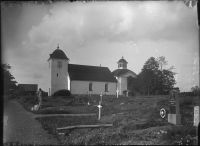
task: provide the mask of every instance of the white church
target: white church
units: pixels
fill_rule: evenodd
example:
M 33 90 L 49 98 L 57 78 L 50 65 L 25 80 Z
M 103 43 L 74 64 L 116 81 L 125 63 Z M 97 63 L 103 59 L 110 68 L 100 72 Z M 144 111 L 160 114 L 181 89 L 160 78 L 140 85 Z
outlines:
M 51 54 L 50 53 L 50 58 L 47 60 L 49 64 L 49 96 L 53 95 L 56 91 L 64 89 L 70 90 L 71 94 L 102 94 L 100 93 L 107 95 L 116 95 L 116 91 L 119 90 L 119 95 L 123 95 L 123 91 L 128 89 L 127 88 L 127 77 L 131 76 L 134 77 L 134 78 L 138 76 L 132 71 L 127 69 L 127 64 L 128 62 L 124 59 L 123 58 L 118 61 L 118 69 L 117 69 L 112 72 L 110 71 L 108 67 L 94 66 L 81 65 L 75 64 L 70 64 L 68 58 L 62 50 L 58 46 L 56 50 Z

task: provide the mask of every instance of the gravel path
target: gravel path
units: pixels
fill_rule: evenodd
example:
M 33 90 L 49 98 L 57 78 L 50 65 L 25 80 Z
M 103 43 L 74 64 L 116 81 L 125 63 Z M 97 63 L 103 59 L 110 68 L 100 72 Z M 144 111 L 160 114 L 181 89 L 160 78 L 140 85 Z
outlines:
M 42 127 L 40 123 L 34 119 L 34 115 L 23 108 L 18 102 L 14 100 L 9 100 L 11 101 L 5 101 L 4 104 L 4 115 L 3 134 L 3 142 L 6 143 L 14 142 L 18 142 L 21 144 L 40 145 L 59 145 L 59 143 L 54 139 L 52 135 L 48 134 Z

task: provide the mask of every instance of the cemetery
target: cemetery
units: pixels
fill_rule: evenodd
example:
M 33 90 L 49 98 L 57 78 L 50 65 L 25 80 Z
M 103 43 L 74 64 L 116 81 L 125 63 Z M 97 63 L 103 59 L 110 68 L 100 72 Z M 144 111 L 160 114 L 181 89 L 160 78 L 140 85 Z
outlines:
M 196 117 L 198 110 L 199 100 L 198 96 L 187 96 L 179 95 L 176 91 L 172 91 L 169 95 L 129 96 L 115 95 L 117 96 L 109 95 L 73 95 L 66 97 L 59 96 L 57 97 L 44 97 L 42 107 L 37 111 L 31 111 L 30 109 L 37 101 L 34 97 L 30 98 L 30 96 L 19 97 L 18 100 L 26 109 L 35 114 L 35 119 L 39 121 L 47 132 L 53 135 L 61 144 L 68 145 L 87 145 L 124 144 L 128 145 L 143 144 L 156 144 L 160 145 L 165 144 L 182 144 L 197 145 L 197 125 L 199 117 Z

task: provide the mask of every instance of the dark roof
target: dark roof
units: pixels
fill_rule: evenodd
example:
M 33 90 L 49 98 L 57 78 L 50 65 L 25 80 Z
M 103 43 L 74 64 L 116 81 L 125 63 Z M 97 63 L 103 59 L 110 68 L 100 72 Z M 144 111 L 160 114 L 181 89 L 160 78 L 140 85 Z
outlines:
M 37 91 L 38 89 L 38 84 L 18 84 L 19 88 L 21 88 L 25 90 L 26 91 Z
M 121 59 L 117 62 L 120 63 L 118 62 L 128 63 L 125 59 L 124 60 L 122 55 L 122 59 Z
M 116 78 L 112 75 L 111 71 L 106 67 L 89 66 L 81 65 L 69 64 L 68 67 L 69 75 L 71 80 L 75 80 L 92 81 L 96 81 L 113 82 L 117 82 Z
M 126 69 L 116 69 L 116 70 L 112 72 L 113 75 L 119 77 L 117 76 L 121 76 L 121 75 L 126 73 L 130 71 L 134 73 L 136 75 L 133 71 Z
M 51 55 L 50 53 L 50 58 L 59 59 L 65 59 L 69 60 L 63 51 L 59 49 L 56 49 Z

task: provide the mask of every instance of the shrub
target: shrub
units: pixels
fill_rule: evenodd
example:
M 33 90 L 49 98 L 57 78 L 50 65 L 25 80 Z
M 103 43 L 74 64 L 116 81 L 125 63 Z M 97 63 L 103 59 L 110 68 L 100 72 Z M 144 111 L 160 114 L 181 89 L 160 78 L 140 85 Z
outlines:
M 180 92 L 179 95 L 182 96 L 194 96 L 194 93 L 192 92 Z
M 191 105 L 193 102 L 193 98 L 189 97 L 185 97 L 185 99 L 184 97 L 180 103 L 181 106 L 185 105 L 186 106 Z
M 68 90 L 60 90 L 58 91 L 57 91 L 52 95 L 53 97 L 58 96 L 70 96 L 71 94 L 72 93 Z
M 172 129 L 168 129 L 165 134 L 162 135 L 162 139 L 164 140 L 168 140 L 173 142 L 173 144 L 183 144 L 181 145 L 191 144 L 195 143 L 194 139 L 191 138 L 195 136 L 196 136 L 196 129 L 195 127 L 191 127 L 177 126 L 173 126 L 173 128 Z
M 127 92 L 127 90 L 124 90 L 123 93 L 125 96 Z
M 136 94 L 134 92 L 130 91 L 129 90 L 128 96 L 134 96 Z M 124 89 L 123 94 L 127 96 L 127 90 L 125 90 Z

